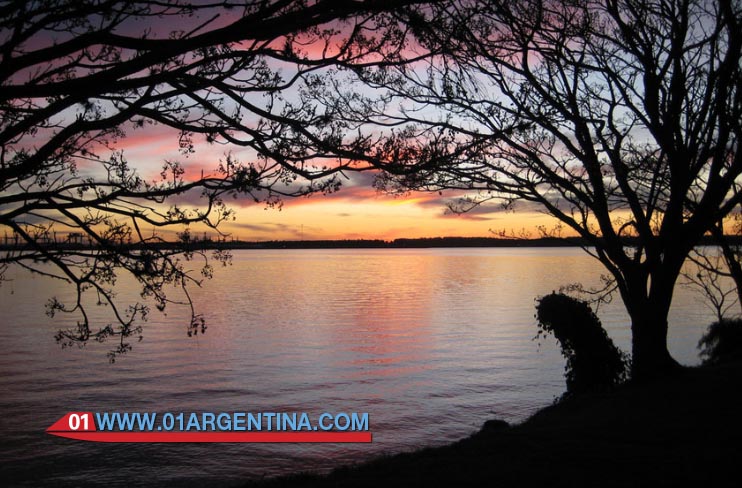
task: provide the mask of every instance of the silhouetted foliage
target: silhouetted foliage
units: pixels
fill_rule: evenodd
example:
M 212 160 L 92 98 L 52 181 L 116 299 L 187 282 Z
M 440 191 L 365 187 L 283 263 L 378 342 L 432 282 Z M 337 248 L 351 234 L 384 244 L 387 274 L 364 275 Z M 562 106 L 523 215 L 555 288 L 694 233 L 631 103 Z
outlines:
M 711 324 L 699 342 L 698 346 L 701 350 L 700 355 L 705 364 L 717 364 L 725 362 L 742 360 L 742 319 L 725 319 Z
M 683 270 L 681 284 L 694 291 L 703 299 L 704 303 L 715 315 L 717 321 L 725 320 L 732 310 L 739 307 L 738 288 L 734 276 L 730 271 L 728 256 L 732 256 L 735 254 L 727 254 L 720 245 L 712 247 L 697 247 L 691 252 L 688 265 Z
M 538 338 L 553 334 L 560 344 L 562 353 L 566 359 L 565 374 L 568 394 L 608 389 L 621 383 L 628 378 L 630 363 L 625 353 L 615 346 L 603 327 L 599 319 L 586 302 L 558 293 L 553 293 L 537 299 Z
M 313 81 L 311 74 L 336 63 L 350 63 L 382 49 L 378 44 L 366 40 L 364 32 L 377 25 L 377 15 L 415 0 L 370 0 L 362 2 L 340 2 L 333 0 L 253 0 L 207 2 L 183 0 L 14 0 L 0 3 L 0 227 L 5 251 L 0 256 L 0 284 L 10 264 L 68 283 L 78 292 L 70 304 L 51 299 L 48 313 L 67 312 L 75 314 L 78 324 L 56 335 L 63 346 L 116 337 L 120 340 L 110 358 L 130 350 L 127 338 L 141 335 L 140 321 L 150 310 L 143 302 L 124 307 L 114 301 L 114 288 L 119 272 L 133 277 L 141 287 L 141 294 L 161 310 L 173 302 L 192 306 L 188 335 L 203 332 L 206 323 L 193 308 L 186 287 L 212 275 L 213 263 L 228 263 L 229 255 L 221 250 L 210 254 L 192 246 L 189 225 L 205 226 L 216 233 L 234 214 L 224 201 L 233 197 L 275 206 L 281 197 L 334 191 L 341 185 L 338 176 L 347 165 L 339 155 L 371 143 L 366 135 L 350 141 L 337 137 L 346 129 L 329 123 L 330 118 L 295 99 Z M 122 140 L 146 132 L 146 136 L 170 135 L 169 142 L 179 154 L 161 162 L 161 173 L 151 166 L 158 153 L 131 158 Z M 193 161 L 200 144 L 239 148 L 245 161 L 238 160 L 227 148 L 221 161 Z M 84 298 L 110 305 L 113 324 L 92 324 Z M 170 287 L 183 289 L 180 301 L 169 297 Z M 384 40 L 384 56 L 401 46 Z M 202 257 L 200 269 L 191 262 L 194 257 Z M 178 244 L 161 245 L 178 235 Z
M 709 229 L 742 202 L 739 185 L 742 168 L 742 65 L 742 5 L 736 0 L 594 0 L 565 2 L 552 0 L 451 0 L 437 3 L 408 15 L 408 63 L 391 62 L 354 69 L 349 76 L 365 89 L 336 80 L 315 85 L 314 97 L 336 115 L 389 135 L 385 145 L 377 149 L 386 171 L 376 184 L 390 191 L 457 191 L 462 197 L 458 210 L 465 211 L 490 201 L 544 211 L 589 243 L 584 249 L 601 261 L 614 280 L 632 322 L 632 366 L 637 374 L 653 375 L 678 369 L 667 348 L 668 315 L 676 281 L 689 252 Z M 634 246 L 624 246 L 625 237 L 635 237 Z
M 727 318 L 731 309 L 735 307 L 742 307 L 742 246 L 739 239 L 742 235 L 742 213 L 735 212 L 726 220 L 731 220 L 732 228 L 731 233 L 725 232 L 723 217 L 710 230 L 710 237 L 715 246 L 711 247 L 706 246 L 694 248 L 688 257 L 694 265 L 691 270 L 683 272 L 685 284 L 695 289 L 703 295 L 706 303 L 716 314 L 718 322 Z

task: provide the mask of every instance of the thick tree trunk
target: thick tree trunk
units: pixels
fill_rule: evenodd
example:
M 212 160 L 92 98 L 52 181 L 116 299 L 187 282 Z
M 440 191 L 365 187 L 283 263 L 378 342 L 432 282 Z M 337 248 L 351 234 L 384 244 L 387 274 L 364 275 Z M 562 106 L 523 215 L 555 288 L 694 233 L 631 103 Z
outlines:
M 630 303 L 626 303 L 632 323 L 632 380 L 642 380 L 663 376 L 677 372 L 681 367 L 670 355 L 667 346 L 668 322 L 668 316 L 674 288 L 674 280 L 671 273 L 660 274 L 656 273 L 648 296 L 641 292 L 642 287 L 646 291 L 646 285 L 642 283 L 634 289 L 636 293 Z
M 659 313 L 651 308 L 643 312 L 639 311 L 632 316 L 632 379 L 639 381 L 667 375 L 675 372 L 680 369 L 680 365 L 671 356 L 667 347 L 667 335 L 668 329 L 667 314 Z

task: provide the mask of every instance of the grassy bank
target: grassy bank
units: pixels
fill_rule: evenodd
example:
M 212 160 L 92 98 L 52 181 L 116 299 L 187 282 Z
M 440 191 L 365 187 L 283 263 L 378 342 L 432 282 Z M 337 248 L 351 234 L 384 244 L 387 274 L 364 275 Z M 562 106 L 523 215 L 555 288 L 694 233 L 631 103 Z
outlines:
M 677 377 L 647 384 L 625 386 L 612 393 L 574 398 L 544 409 L 522 424 L 503 428 L 493 425 L 468 438 L 451 445 L 383 458 L 356 466 L 338 469 L 327 475 L 301 475 L 267 480 L 252 486 L 332 487 L 337 486 L 369 487 L 404 486 L 682 486 L 738 486 L 742 464 L 742 422 L 739 397 L 742 375 L 742 363 L 687 369 Z

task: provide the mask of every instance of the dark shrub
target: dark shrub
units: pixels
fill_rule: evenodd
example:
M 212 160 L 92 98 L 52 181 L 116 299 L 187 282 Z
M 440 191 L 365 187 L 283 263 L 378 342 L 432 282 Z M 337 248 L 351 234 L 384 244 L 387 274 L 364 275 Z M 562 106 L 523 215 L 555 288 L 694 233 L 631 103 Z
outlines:
M 608 389 L 626 380 L 629 372 L 629 361 L 627 355 L 617 348 L 607 334 L 598 318 L 587 303 L 559 293 L 553 293 L 537 299 L 538 338 L 553 334 L 560 343 L 562 353 L 567 361 L 565 368 L 567 393 L 575 393 Z
M 698 346 L 701 350 L 700 355 L 705 364 L 715 364 L 742 359 L 742 319 L 726 319 L 711 324 L 699 342 Z

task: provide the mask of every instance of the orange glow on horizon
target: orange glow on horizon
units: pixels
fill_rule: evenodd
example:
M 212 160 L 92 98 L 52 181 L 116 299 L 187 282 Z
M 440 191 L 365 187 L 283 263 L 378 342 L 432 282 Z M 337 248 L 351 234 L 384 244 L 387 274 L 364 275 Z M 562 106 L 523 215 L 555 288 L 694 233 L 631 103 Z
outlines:
M 495 237 L 500 232 L 520 236 L 539 237 L 538 227 L 554 228 L 555 218 L 532 211 L 504 212 L 496 203 L 486 208 L 478 208 L 476 212 L 454 215 L 447 211 L 446 203 L 462 194 L 454 192 L 413 192 L 395 196 L 380 192 L 373 188 L 370 178 L 356 176 L 343 182 L 344 186 L 337 192 L 327 195 L 314 194 L 308 197 L 288 198 L 283 201 L 282 208 L 266 208 L 264 204 L 255 204 L 248 196 L 224 200 L 236 213 L 236 220 L 222 223 L 219 230 L 235 240 L 248 241 L 290 240 L 338 240 L 375 239 L 388 241 L 400 238 L 468 237 Z M 194 154 L 183 154 L 179 145 L 179 131 L 158 124 L 144 129 L 127 128 L 125 137 L 117 141 L 116 147 L 143 178 L 158 182 L 164 161 L 178 161 L 182 163 L 186 181 L 216 174 L 215 169 L 231 150 L 237 161 L 250 162 L 251 153 L 249 149 L 219 144 L 208 144 L 196 135 L 194 139 Z M 201 224 L 191 226 L 191 234 L 200 238 L 205 235 L 213 239 L 220 238 L 215 231 Z M 192 195 L 174 199 L 164 205 L 173 203 L 190 208 L 204 205 Z M 172 239 L 183 229 L 159 228 L 156 233 L 166 239 Z M 561 234 L 567 236 L 575 234 L 565 229 Z
M 497 212 L 476 216 L 446 214 L 444 205 L 422 205 L 418 203 L 427 201 L 424 196 L 402 200 L 381 196 L 365 199 L 335 198 L 323 202 L 323 197 L 294 200 L 282 209 L 267 209 L 259 204 L 237 209 L 237 219 L 233 222 L 225 223 L 222 230 L 231 234 L 236 240 L 253 241 L 276 240 L 342 240 L 369 239 L 392 240 L 400 238 L 453 237 L 494 237 L 496 232 L 503 231 L 518 234 L 523 230 L 532 237 L 539 237 L 537 226 L 553 227 L 556 220 L 544 214 L 531 212 L 513 213 Z M 562 232 L 566 236 L 572 233 Z

